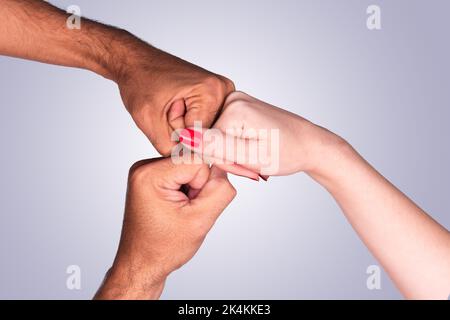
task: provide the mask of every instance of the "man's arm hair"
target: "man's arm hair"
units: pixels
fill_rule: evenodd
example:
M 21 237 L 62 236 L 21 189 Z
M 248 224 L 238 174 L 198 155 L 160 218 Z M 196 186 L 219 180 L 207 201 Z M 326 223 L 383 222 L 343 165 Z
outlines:
M 135 47 L 137 51 L 142 48 L 150 49 L 148 45 L 124 30 L 109 26 L 88 19 L 82 18 L 80 29 L 67 27 L 67 20 L 71 15 L 44 1 L 34 0 L 0 0 L 0 55 L 4 55 L 59 65 L 88 69 L 110 79 L 114 80 L 121 75 L 121 67 L 126 62 L 130 49 Z

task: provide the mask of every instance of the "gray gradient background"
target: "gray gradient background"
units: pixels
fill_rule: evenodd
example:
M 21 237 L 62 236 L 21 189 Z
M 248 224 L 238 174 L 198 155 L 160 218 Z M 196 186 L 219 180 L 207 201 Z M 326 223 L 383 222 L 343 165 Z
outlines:
M 50 1 L 60 6 L 80 5 L 83 15 L 125 28 L 161 48 L 233 79 L 240 90 L 304 116 L 344 136 L 382 173 L 446 227 L 450 228 L 450 146 L 450 89 L 448 1 L 161 1 Z M 85 71 L 0 57 L 0 176 L 0 298 L 44 298 L 83 299 L 92 297 L 113 259 L 120 234 L 128 167 L 137 160 L 158 155 L 136 127 L 123 107 L 115 84 Z M 382 291 L 369 291 L 366 287 L 366 267 L 377 263 L 355 234 L 330 196 L 304 174 L 274 179 L 267 183 L 256 183 L 235 177 L 230 178 L 240 193 L 220 219 L 195 259 L 169 277 L 163 299 L 238 298 L 334 298 L 394 299 L 402 298 L 385 273 L 382 277 Z M 366 27 L 366 7 L 376 3 L 382 7 L 382 31 L 369 31 Z M 73 263 L 82 268 L 82 291 L 66 290 L 66 267 Z

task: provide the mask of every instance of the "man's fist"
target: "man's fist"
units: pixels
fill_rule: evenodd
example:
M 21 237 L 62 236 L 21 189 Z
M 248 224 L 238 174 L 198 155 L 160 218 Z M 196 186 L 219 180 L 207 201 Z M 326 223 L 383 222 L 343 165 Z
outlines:
M 214 167 L 210 168 L 204 164 L 186 164 L 176 165 L 169 159 L 155 159 L 141 161 L 132 166 L 129 176 L 125 215 L 119 248 L 113 265 L 103 285 L 95 298 L 104 299 L 124 298 L 129 299 L 140 299 L 159 298 L 167 276 L 190 260 L 198 250 L 207 234 L 221 213 L 237 194 L 224 172 Z
M 122 98 L 127 109 L 138 126 L 162 155 L 169 156 L 175 142 L 171 141 L 171 135 L 174 130 L 193 126 L 195 121 L 201 121 L 203 127 L 209 128 L 217 117 L 228 94 L 234 91 L 234 84 L 226 78 L 215 74 L 162 51 L 145 44 L 141 44 L 134 50 L 130 48 L 126 59 L 116 80 L 119 86 Z

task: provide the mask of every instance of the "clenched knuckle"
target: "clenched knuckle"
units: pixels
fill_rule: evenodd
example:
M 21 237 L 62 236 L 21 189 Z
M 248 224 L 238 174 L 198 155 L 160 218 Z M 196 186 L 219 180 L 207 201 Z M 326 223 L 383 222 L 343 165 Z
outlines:
M 237 192 L 236 188 L 232 185 L 230 184 L 232 183 L 228 183 L 228 193 L 232 199 L 236 197 L 237 193 Z
M 225 197 L 232 199 L 236 196 L 237 192 L 233 185 L 226 179 L 221 179 L 220 184 L 221 189 Z
M 224 91 L 225 83 L 215 75 L 209 75 L 211 76 L 207 76 L 203 81 L 203 84 L 206 88 L 212 92 L 222 92 Z
M 226 87 L 226 91 L 229 93 L 231 93 L 235 91 L 236 89 L 235 85 L 233 81 L 227 78 L 224 78 L 225 85 Z
M 130 168 L 129 175 L 129 179 L 132 183 L 136 183 L 139 184 L 147 180 L 147 179 L 151 174 L 153 170 L 153 165 L 151 164 L 145 164 L 144 165 L 145 161 L 138 161 Z

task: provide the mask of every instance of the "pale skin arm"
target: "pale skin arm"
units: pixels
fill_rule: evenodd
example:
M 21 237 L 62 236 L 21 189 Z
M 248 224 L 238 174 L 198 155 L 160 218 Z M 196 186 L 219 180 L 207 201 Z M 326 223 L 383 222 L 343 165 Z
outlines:
M 309 173 L 314 179 L 327 189 L 336 200 L 351 224 L 368 248 L 381 264 L 404 296 L 411 299 L 447 299 L 450 293 L 450 233 L 442 226 L 434 220 L 372 167 L 352 148 L 348 144 L 344 143 L 339 145 L 330 147 L 324 154 L 328 159 L 320 169 Z
M 260 101 L 241 92 L 230 94 L 225 104 L 223 113 L 212 130 L 207 130 L 214 139 L 207 141 L 208 134 L 203 134 L 203 142 L 194 147 L 189 143 L 189 136 L 182 134 L 184 145 L 207 157 L 227 160 L 235 165 L 219 164 L 224 170 L 245 175 L 241 167 L 261 173 L 263 166 L 248 162 L 239 162 L 234 156 L 246 148 L 237 149 L 230 156 L 223 147 L 228 143 L 218 144 L 219 138 L 232 140 L 242 146 L 264 146 L 271 142 L 261 143 L 265 138 L 252 136 L 255 129 L 279 129 L 280 142 L 278 150 L 279 161 L 271 159 L 277 165 L 264 174 L 276 176 L 305 172 L 327 189 L 336 200 L 351 224 L 368 248 L 381 264 L 405 297 L 415 299 L 447 299 L 450 293 L 450 233 L 442 226 L 428 215 L 411 200 L 388 181 L 369 164 L 345 141 L 337 135 L 298 116 Z M 235 137 L 223 134 L 230 128 L 242 128 Z

